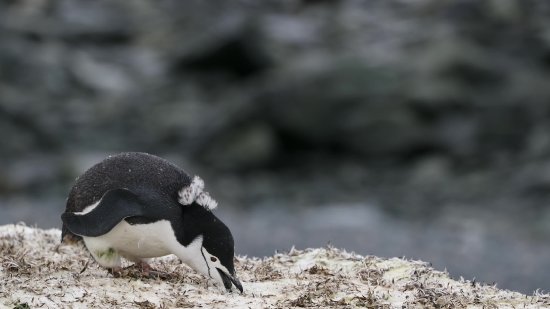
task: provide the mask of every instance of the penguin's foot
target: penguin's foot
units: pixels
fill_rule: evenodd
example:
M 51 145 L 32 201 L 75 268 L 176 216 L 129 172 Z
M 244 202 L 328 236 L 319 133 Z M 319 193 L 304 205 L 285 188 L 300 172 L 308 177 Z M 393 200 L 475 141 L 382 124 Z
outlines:
M 108 272 L 114 276 L 112 277 L 118 278 L 122 276 L 123 274 L 123 269 L 120 267 L 114 267 L 112 268 L 108 268 Z
M 176 275 L 171 273 L 160 271 L 153 269 L 147 262 L 141 261 L 133 265 L 125 268 L 125 270 L 130 270 L 130 275 L 131 275 L 137 278 L 140 277 L 144 277 L 152 279 L 159 279 L 168 280 L 172 279 L 176 277 Z M 129 269 L 134 269 L 138 267 L 138 270 L 133 272 Z

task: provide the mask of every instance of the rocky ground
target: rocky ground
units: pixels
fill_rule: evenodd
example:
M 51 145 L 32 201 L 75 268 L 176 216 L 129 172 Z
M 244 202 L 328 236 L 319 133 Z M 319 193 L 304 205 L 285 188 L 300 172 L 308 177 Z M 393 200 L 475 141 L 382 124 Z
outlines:
M 209 282 L 172 256 L 160 259 L 154 264 L 157 268 L 175 273 L 178 277 L 165 281 L 130 277 L 114 278 L 98 267 L 84 250 L 76 246 L 63 246 L 59 244 L 60 231 L 32 229 L 25 226 L 0 226 L 0 308 L 32 308 L 45 306 L 49 308 L 87 308 L 91 306 L 99 308 L 195 308 L 203 307 L 216 308 L 238 307 L 257 308 L 289 308 L 304 307 L 327 308 L 456 308 L 538 308 L 550 306 L 550 295 L 539 293 L 529 296 L 462 279 L 456 281 L 449 278 L 448 274 L 433 269 L 423 262 L 395 258 L 384 259 L 373 256 L 365 257 L 333 248 L 296 250 L 262 259 L 235 256 L 236 269 L 244 288 L 244 293 L 228 293 Z
M 550 283 L 536 273 L 544 265 L 537 253 L 547 251 L 550 228 L 550 87 L 550 4 L 543 0 L 468 0 L 266 1 L 256 2 L 104 1 L 100 2 L 29 0 L 0 2 L 0 211 L 5 221 L 9 213 L 28 213 L 10 218 L 24 218 L 30 224 L 44 220 L 43 214 L 56 214 L 76 176 L 107 155 L 123 151 L 144 151 L 160 155 L 207 180 L 208 189 L 222 204 L 246 213 L 257 207 L 284 208 L 291 211 L 325 205 L 371 205 L 405 226 L 442 227 L 491 252 L 520 247 L 523 251 L 505 250 L 515 270 L 527 260 L 538 266 L 520 277 L 506 279 L 504 286 L 529 292 L 537 288 L 549 289 Z M 499 235 L 491 245 L 474 240 L 479 234 Z M 429 232 L 414 247 L 427 248 L 423 239 L 446 243 Z M 489 255 L 487 263 L 501 263 L 499 256 Z M 49 206 L 51 211 L 35 211 Z

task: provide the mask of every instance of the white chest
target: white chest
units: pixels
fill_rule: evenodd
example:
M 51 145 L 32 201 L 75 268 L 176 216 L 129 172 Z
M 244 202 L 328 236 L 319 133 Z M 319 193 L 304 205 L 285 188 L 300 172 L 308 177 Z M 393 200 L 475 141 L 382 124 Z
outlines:
M 159 257 L 173 253 L 175 236 L 169 222 L 167 221 L 159 221 L 151 224 L 131 225 L 123 220 L 108 233 L 98 237 L 83 237 L 85 243 L 89 250 L 94 254 L 96 252 L 103 252 L 106 250 L 114 250 L 122 256 L 132 260 Z

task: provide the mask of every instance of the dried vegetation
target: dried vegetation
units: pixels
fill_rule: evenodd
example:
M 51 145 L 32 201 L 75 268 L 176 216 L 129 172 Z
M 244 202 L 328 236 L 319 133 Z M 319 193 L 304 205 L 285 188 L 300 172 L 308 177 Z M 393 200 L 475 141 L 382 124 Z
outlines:
M 114 278 L 96 264 L 82 247 L 59 245 L 60 231 L 34 229 L 23 226 L 8 225 L 0 227 L 0 308 L 141 308 L 286 308 L 290 307 L 371 308 L 539 308 L 550 307 L 550 295 L 537 292 L 530 296 L 463 279 L 457 281 L 450 279 L 447 273 L 435 270 L 423 262 L 396 258 L 384 259 L 372 256 L 365 257 L 328 247 L 323 249 L 294 250 L 263 259 L 242 257 L 235 257 L 236 268 L 245 289 L 245 294 L 228 293 L 192 270 L 173 256 L 156 259 L 152 265 L 160 270 L 178 274 L 175 278 L 165 281 L 127 276 L 120 278 Z

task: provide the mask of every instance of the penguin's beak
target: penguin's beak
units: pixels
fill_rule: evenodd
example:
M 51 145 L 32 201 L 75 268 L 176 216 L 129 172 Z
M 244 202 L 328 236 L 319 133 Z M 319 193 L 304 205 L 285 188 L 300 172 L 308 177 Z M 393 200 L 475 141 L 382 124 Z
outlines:
M 220 269 L 216 268 L 220 275 L 222 279 L 224 286 L 227 290 L 229 292 L 231 292 L 232 288 L 232 284 L 234 284 L 241 293 L 243 293 L 243 288 L 240 282 L 236 276 L 237 275 L 231 275 L 233 276 L 228 275 Z

